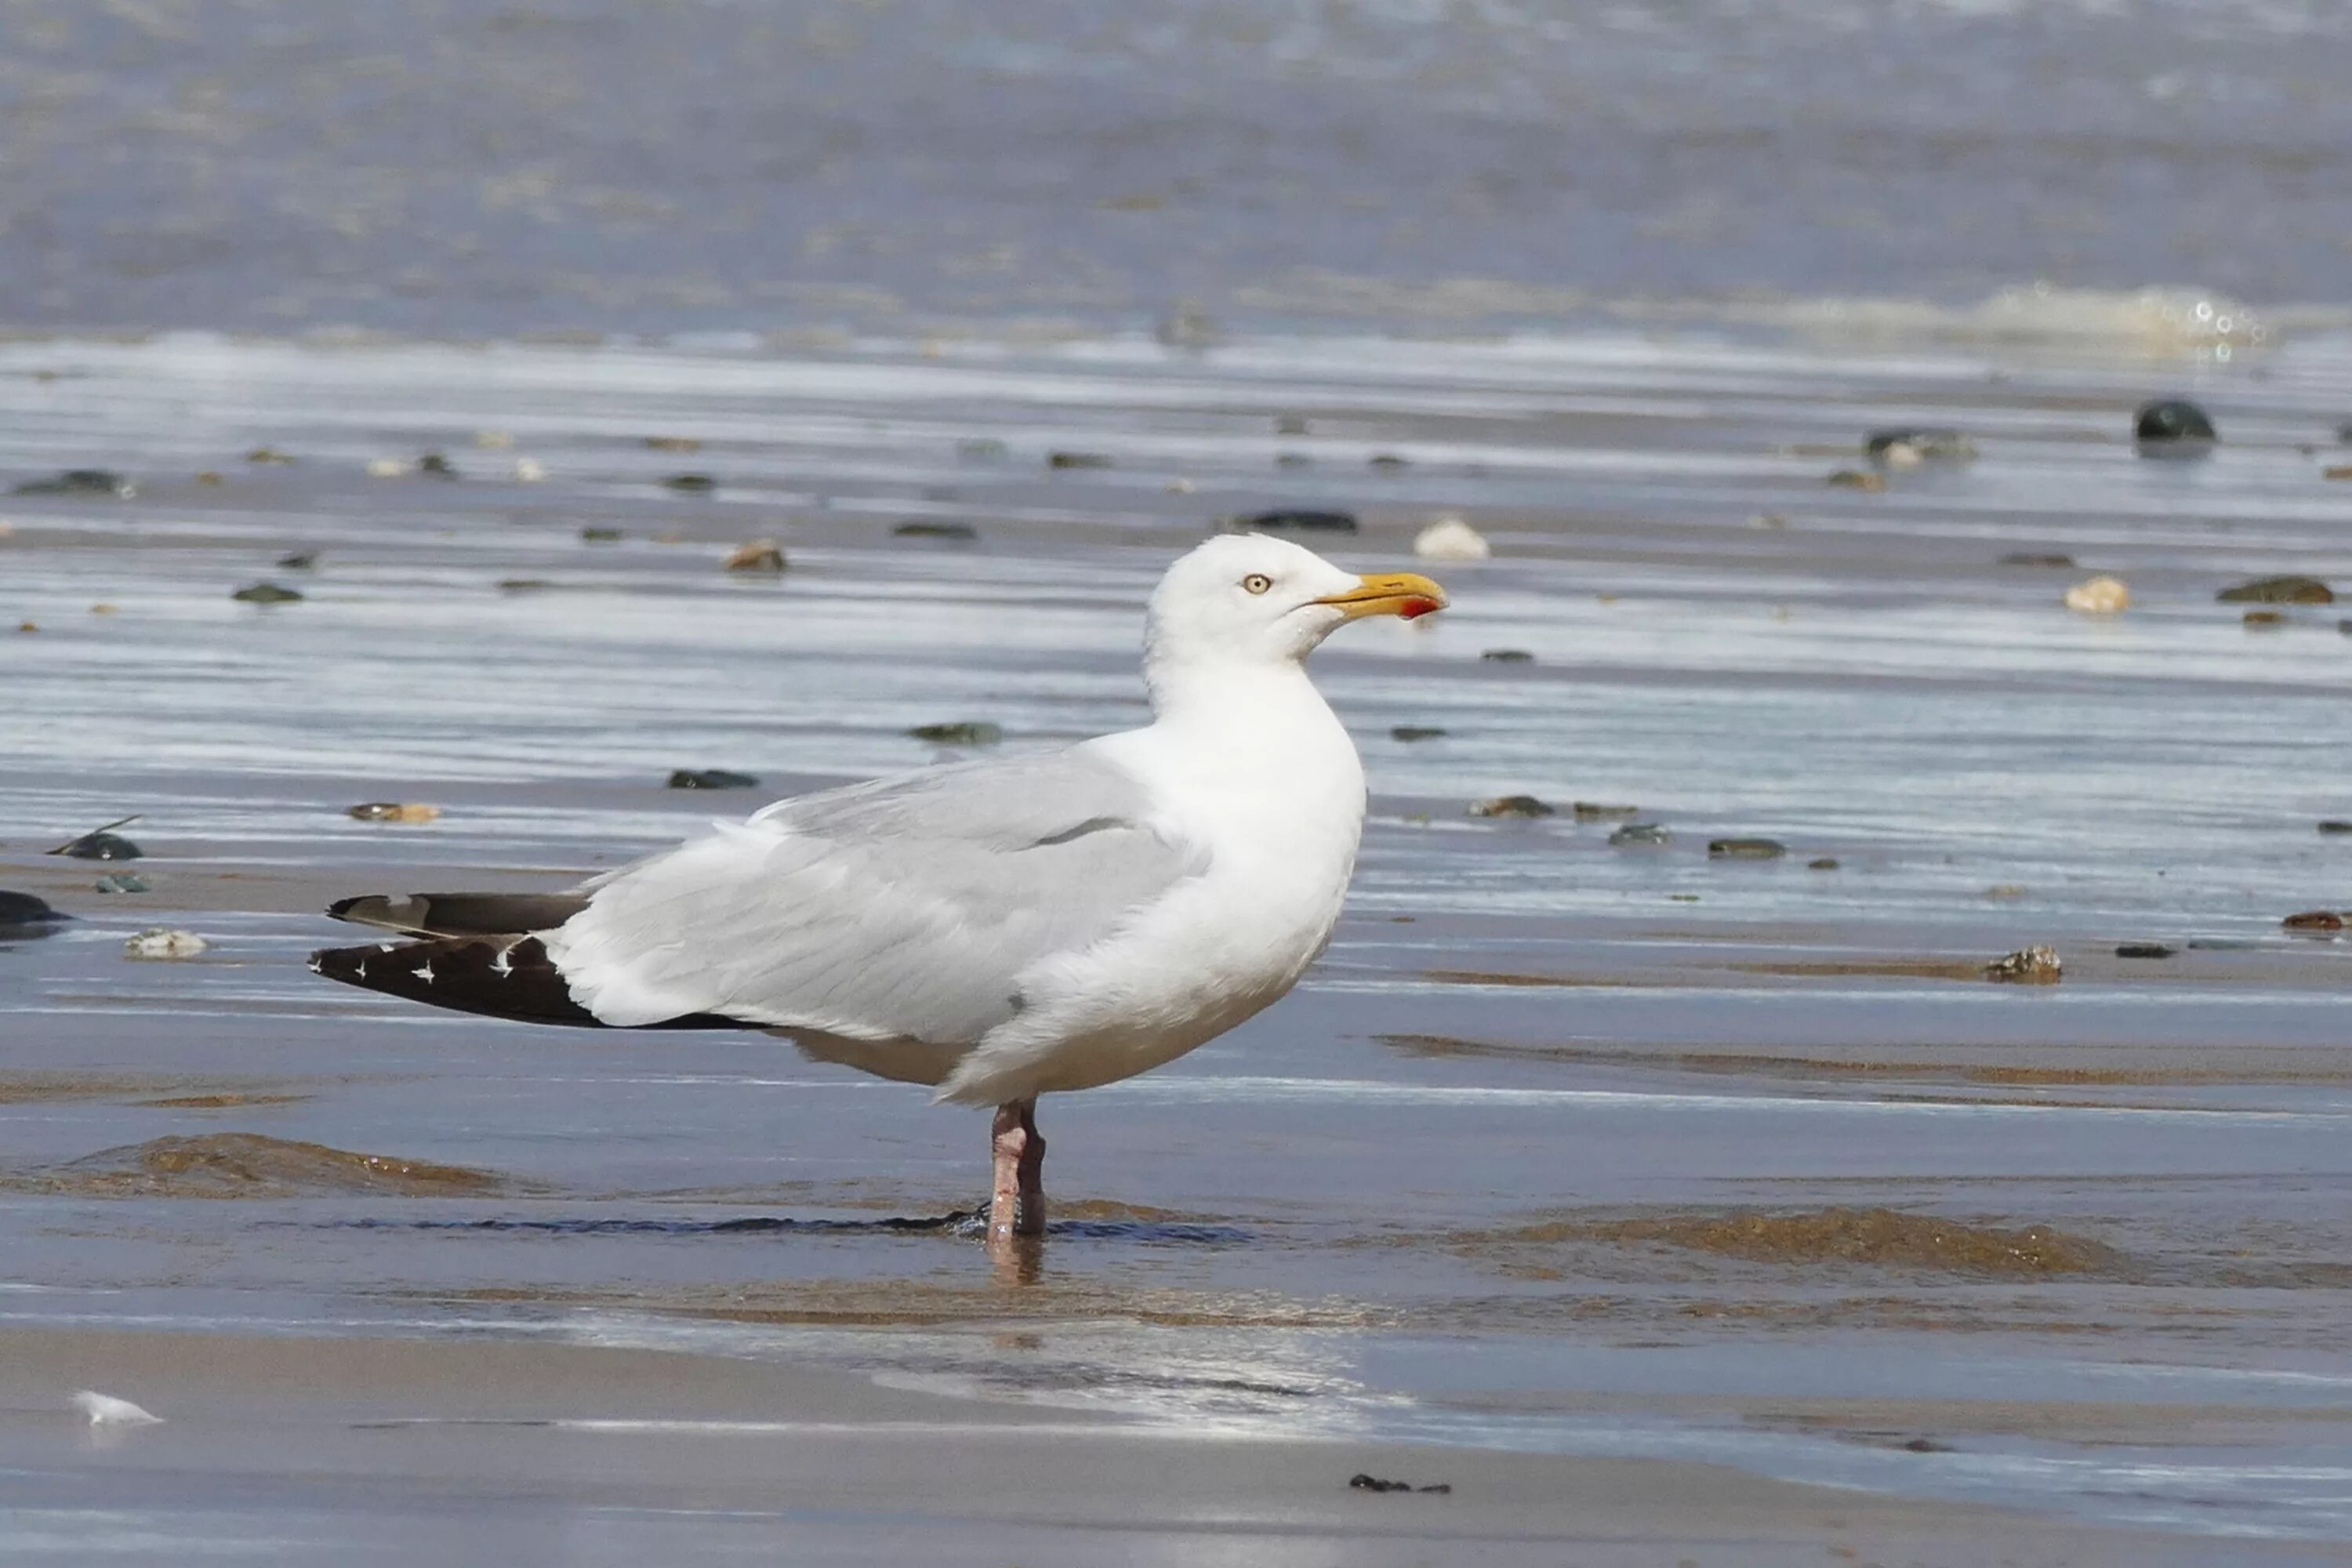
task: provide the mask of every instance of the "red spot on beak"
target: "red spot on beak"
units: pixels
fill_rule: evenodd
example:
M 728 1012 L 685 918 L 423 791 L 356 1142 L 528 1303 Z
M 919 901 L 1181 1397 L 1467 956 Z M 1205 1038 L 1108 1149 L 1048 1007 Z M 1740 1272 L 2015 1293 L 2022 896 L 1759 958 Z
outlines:
M 1405 601 L 1398 612 L 1401 617 L 1408 621 L 1436 611 L 1443 606 L 1428 598 L 1414 597 Z

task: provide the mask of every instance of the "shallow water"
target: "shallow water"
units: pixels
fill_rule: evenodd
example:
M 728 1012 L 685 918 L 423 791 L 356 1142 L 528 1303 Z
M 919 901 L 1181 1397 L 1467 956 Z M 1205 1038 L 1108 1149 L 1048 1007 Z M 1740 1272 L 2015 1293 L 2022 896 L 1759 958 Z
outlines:
M 2350 1538 L 2347 943 L 2286 935 L 2284 914 L 2352 905 L 2352 839 L 2315 829 L 2352 812 L 2340 606 L 2250 630 L 2218 588 L 2274 571 L 2352 580 L 2352 488 L 2319 478 L 2352 396 L 2352 339 L 2310 332 L 2222 361 L 2063 342 L 2000 347 L 1617 331 L 1446 342 L 1256 337 L 1195 357 L 1134 337 L 853 342 L 825 350 L 43 341 L 0 347 L 0 475 L 119 468 L 136 497 L 0 500 L 0 623 L 39 626 L 0 639 L 0 879 L 82 917 L 53 936 L 0 942 L 0 1310 L 8 1320 L 548 1335 L 846 1363 L 895 1379 L 1268 1430 L 1712 1458 L 1769 1474 L 2206 1531 Z M 329 898 L 360 890 L 559 885 L 782 793 L 950 755 L 904 734 L 916 723 L 984 718 L 1028 747 L 1139 721 L 1138 609 L 1160 566 L 1220 515 L 1293 503 L 1360 510 L 1346 563 L 1398 565 L 1430 515 L 1456 510 L 1496 540 L 1496 562 L 1433 567 L 1457 607 L 1423 624 L 1352 627 L 1316 665 L 1366 755 L 1374 801 L 1354 898 L 1332 953 L 1291 1000 L 1160 1073 L 1045 1107 L 1061 1223 L 1026 1269 L 993 1276 L 967 1236 L 877 1223 L 968 1208 L 984 1176 L 982 1124 L 756 1037 L 573 1034 L 415 1011 L 306 974 Z M 1895 471 L 1884 494 L 1828 488 L 1871 426 L 1925 420 L 1976 432 L 1978 461 Z M 2202 462 L 2143 460 L 2126 437 L 2139 396 L 2189 388 L 2228 438 Z M 129 813 L 149 858 L 109 867 L 39 852 Z M 2032 942 L 2060 950 L 2062 984 L 1992 985 L 1975 967 Z M 1618 849 L 1573 801 L 1636 805 L 1673 843 Z M 214 942 L 192 962 L 127 962 L 126 934 L 184 924 Z M 2127 615 L 2075 616 L 2058 595 L 2095 570 L 2131 583 Z M 1687 1247 L 1752 1210 L 1823 1217 L 1731 1246 Z M 723 574 L 727 549 L 764 535 L 791 556 L 780 579 Z M 1473 819 L 1472 800 L 1528 791 L 1564 808 L 1543 821 Z M 759 773 L 743 795 L 666 791 L 675 766 Z M 462 477 L 368 479 L 365 462 L 432 449 Z M 429 825 L 362 825 L 343 809 L 373 799 L 441 805 Z M 2025 1227 L 2051 1226 L 2061 1268 L 2002 1264 Z M 1784 859 L 1711 860 L 1709 838 L 1779 837 Z M 970 522 L 971 543 L 894 537 L 908 519 Z M 266 577 L 306 595 L 272 607 L 228 597 Z M 2014 551 L 2069 552 L 2074 571 L 2000 565 Z M 1049 470 L 1052 450 L 1104 453 L 1110 468 Z M 101 896 L 94 879 L 128 868 L 152 890 Z

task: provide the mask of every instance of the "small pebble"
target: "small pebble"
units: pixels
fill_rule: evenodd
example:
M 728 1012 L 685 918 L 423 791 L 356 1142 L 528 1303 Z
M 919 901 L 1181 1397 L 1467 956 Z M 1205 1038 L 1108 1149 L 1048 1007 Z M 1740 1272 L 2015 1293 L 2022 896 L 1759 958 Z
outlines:
M 417 461 L 416 467 L 418 473 L 446 479 L 455 479 L 461 476 L 442 452 L 433 451 L 423 454 Z
M 722 563 L 724 570 L 732 573 L 776 574 L 786 570 L 786 559 L 780 546 L 774 541 L 756 540 L 740 546 L 730 553 Z
M 1053 451 L 1047 455 L 1047 467 L 1053 469 L 1106 469 L 1114 466 L 1112 458 L 1107 455 L 1077 451 Z
M 1511 817 L 1532 818 L 1547 817 L 1555 815 L 1555 808 L 1536 797 L 1525 795 L 1514 795 L 1473 803 L 1468 809 L 1468 815 L 1477 817 Z
M 1656 823 L 1632 823 L 1619 827 L 1611 834 L 1607 841 L 1611 847 L 1664 847 L 1673 843 L 1673 836 L 1667 828 Z
M 519 482 L 534 483 L 545 480 L 548 477 L 549 471 L 545 465 L 538 459 L 527 456 L 517 458 L 514 465 L 513 477 Z
M 675 493 L 706 494 L 713 492 L 717 488 L 717 481 L 712 476 L 702 473 L 681 473 L 667 477 L 660 482 Z
M 2352 480 L 2352 465 L 2333 465 L 2323 469 L 2322 478 L 2326 480 L 2336 481 Z
M 110 873 L 96 879 L 93 885 L 95 891 L 103 894 L 136 894 L 151 891 L 150 884 L 136 873 Z
M 2120 943 L 2116 950 L 2116 954 L 2120 958 L 2144 960 L 2161 960 L 2174 956 L 2176 949 L 2159 942 L 2138 942 Z
M 2127 585 L 2113 576 L 2098 576 L 2073 585 L 2063 595 L 2065 607 L 2079 613 L 2096 615 L 2114 615 L 2127 608 L 2131 601 Z
M 553 581 L 541 578 L 505 578 L 498 581 L 495 585 L 500 592 L 513 594 L 536 592 L 552 589 L 559 585 Z
M 194 957 L 205 952 L 209 944 L 202 936 L 189 931 L 158 927 L 142 931 L 128 939 L 124 946 L 125 957 L 136 960 L 178 960 Z
M 2059 955 L 2049 946 L 2038 945 L 2010 953 L 1988 965 L 1983 972 L 1986 979 L 1999 983 L 2046 984 L 2057 983 L 2062 978 L 2063 967 Z
M 200 470 L 194 476 L 199 486 L 213 487 L 221 485 L 225 483 L 224 476 L 216 470 Z
M 1464 520 L 1455 516 L 1446 516 L 1433 522 L 1416 534 L 1412 548 L 1416 556 L 1431 560 L 1453 562 L 1482 561 L 1491 558 L 1492 551 L 1489 542 Z
M 2284 612 L 2266 609 L 2245 611 L 2242 617 L 2242 624 L 2249 628 L 2259 629 L 2275 629 L 2288 625 L 2289 617 Z
M 1377 470 L 1391 471 L 1403 469 L 1409 466 L 1408 460 L 1401 456 L 1390 453 L 1378 453 L 1368 458 L 1368 467 Z
M 1853 489 L 1864 491 L 1884 491 L 1887 487 L 1885 478 L 1878 473 L 1855 469 L 1839 469 L 1827 476 L 1826 483 L 1833 487 Z
M 2352 835 L 2352 821 L 2335 819 L 2323 819 L 2317 825 L 2317 831 L 2324 835 Z
M 236 602 L 268 605 L 299 602 L 305 596 L 300 593 L 269 582 L 264 581 L 236 591 L 230 596 Z
M 272 447 L 263 446 L 253 449 L 245 454 L 245 461 L 257 465 L 289 465 L 297 461 L 294 458 Z
M 2000 558 L 1999 565 L 2053 569 L 2074 568 L 2077 563 L 2072 556 L 2064 553 L 2020 552 L 2006 554 Z
M 2216 602 L 2279 605 L 2323 605 L 2335 603 L 2335 595 L 2327 584 L 2318 579 L 2296 574 L 2255 579 L 2219 591 Z
M 2339 913 L 2328 910 L 2309 910 L 2287 916 L 2282 923 L 2284 930 L 2300 932 L 2336 932 L 2344 930 L 2345 921 Z
M 2144 447 L 2176 445 L 2209 446 L 2219 438 L 2210 416 L 2198 405 L 2181 399 L 2160 399 L 2143 404 L 2135 414 L 2134 427 L 2135 440 Z
M 347 815 L 358 821 L 416 825 L 435 821 L 443 815 L 442 808 L 431 805 L 417 803 L 369 802 L 347 808 Z
M 1638 815 L 1639 808 L 1633 805 L 1600 803 L 1579 800 L 1571 803 L 1572 815 L 1579 820 L 1594 821 L 1614 818 L 1630 818 Z
M 1295 415 L 1277 416 L 1273 425 L 1276 434 L 1286 436 L 1305 436 L 1310 433 L 1310 424 L 1307 417 Z
M 1481 651 L 1481 661 L 1502 663 L 1530 663 L 1534 661 L 1533 653 L 1515 648 L 1494 648 Z
M 516 443 L 516 437 L 510 432 L 496 429 L 478 429 L 472 436 L 473 444 L 478 448 L 490 449 L 510 449 Z
M 620 542 L 624 537 L 624 531 L 616 527 L 590 525 L 582 527 L 580 537 L 583 542 L 603 543 Z
M 1378 1493 L 1405 1493 L 1450 1495 L 1453 1489 L 1447 1482 L 1418 1486 L 1407 1481 L 1384 1479 L 1362 1472 L 1351 1477 L 1348 1484 L 1349 1489 Z
M 1953 1452 L 1951 1446 L 1926 1437 L 1916 1437 L 1906 1442 L 1900 1446 L 1903 1451 L 1924 1454 Z
M 1807 868 L 1819 871 L 1839 870 L 1841 863 L 1837 858 L 1831 857 L 1821 857 L 1807 861 Z
M 289 570 L 310 570 L 316 566 L 318 557 L 316 552 L 297 552 L 278 558 L 275 563 L 278 568 Z
M 975 541 L 979 537 L 977 530 L 968 523 L 950 521 L 909 521 L 898 524 L 892 531 L 894 537 L 936 539 L 965 542 Z
M 681 769 L 671 772 L 666 786 L 672 789 L 702 790 L 718 790 L 756 787 L 760 782 L 757 776 L 724 769 L 690 770 Z
M 370 478 L 391 479 L 402 477 L 410 472 L 410 465 L 403 459 L 381 457 L 368 460 L 364 470 Z
M 959 440 L 956 449 L 958 456 L 964 460 L 977 462 L 1001 462 L 1009 456 L 1009 450 L 1005 443 L 996 438 L 979 437 Z
M 1734 837 L 1711 840 L 1708 846 L 1708 854 L 1711 858 L 1769 859 L 1780 858 L 1787 853 L 1786 846 L 1778 841 L 1760 837 Z
M 1276 468 L 1284 469 L 1298 469 L 1312 466 L 1312 458 L 1307 454 L 1292 451 L 1286 451 L 1277 454 L 1275 459 Z
M 1000 742 L 1004 735 L 1000 725 L 989 721 L 959 721 L 918 725 L 906 731 L 908 737 L 933 743 L 950 745 L 992 745 Z
M 643 445 L 649 449 L 668 452 L 689 453 L 700 450 L 703 443 L 698 438 L 675 436 L 650 436 L 643 438 Z
M 1448 733 L 1443 727 L 1428 726 L 1401 725 L 1392 727 L 1391 732 L 1392 738 L 1400 742 L 1412 742 L 1444 737 Z

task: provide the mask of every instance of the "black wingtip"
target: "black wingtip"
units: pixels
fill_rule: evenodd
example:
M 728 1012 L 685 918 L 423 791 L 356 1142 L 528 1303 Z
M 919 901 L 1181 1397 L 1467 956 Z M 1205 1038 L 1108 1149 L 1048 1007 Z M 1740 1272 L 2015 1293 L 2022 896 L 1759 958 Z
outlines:
M 310 972 L 338 982 L 440 1008 L 521 1022 L 599 1028 L 607 1026 L 577 1002 L 537 937 L 435 938 L 404 942 L 387 942 L 315 951 L 308 960 Z M 761 1026 L 709 1014 L 696 1014 L 644 1026 L 660 1028 L 749 1028 Z

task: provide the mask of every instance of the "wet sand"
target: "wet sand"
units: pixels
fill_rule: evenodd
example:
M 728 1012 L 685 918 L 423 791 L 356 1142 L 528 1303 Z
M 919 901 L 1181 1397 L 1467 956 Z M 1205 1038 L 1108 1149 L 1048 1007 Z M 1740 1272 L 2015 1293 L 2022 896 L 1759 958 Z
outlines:
M 1989 1509 L 1906 1501 L 1762 1480 L 1715 1467 L 1184 1430 L 942 1397 L 836 1373 L 671 1353 L 529 1342 L 457 1342 L 12 1329 L 0 1331 L 0 1542 L 13 1562 L 94 1560 L 166 1532 L 184 1553 L 303 1557 L 334 1542 L 338 1561 L 604 1562 L 775 1552 L 829 1562 L 1392 1563 L 1576 1562 L 1804 1563 L 1828 1560 L 2185 1564 L 2211 1560 L 2195 1542 L 2076 1527 Z M 165 1416 L 161 1426 L 92 1427 L 64 1405 L 74 1390 L 95 1385 Z M 2284 1563 L 2346 1561 L 2352 1553 L 2317 1547 L 2236 1543 L 2233 1561 Z M 1358 1474 L 1448 1490 L 1382 1495 L 1349 1486 Z M 105 1516 L 125 1494 L 141 1498 L 138 1527 Z M 357 1507 L 368 1521 L 364 1538 L 335 1540 Z
M 2352 579 L 2338 497 L 2317 447 L 2352 384 L 2352 344 L 2321 336 L 2226 363 L 2112 350 L 1619 332 L 1454 342 L 1265 340 L 1186 356 L 1133 338 L 688 349 L 149 342 L 0 345 L 0 459 L 9 476 L 116 466 L 134 498 L 0 498 L 0 879 L 79 918 L 0 946 L 0 1332 L 80 1349 L 5 1362 L 27 1392 L 9 1459 L 142 1531 L 194 1518 L 170 1476 L 242 1478 L 232 1529 L 349 1538 L 382 1496 L 427 1557 L 461 1493 L 520 1535 L 632 1467 L 654 1478 L 625 1524 L 719 1553 L 774 1526 L 756 1489 L 798 1437 L 598 1432 L 618 1460 L 535 1427 L 460 1427 L 450 1454 L 366 1458 L 365 1412 L 472 1415 L 473 1356 L 511 1355 L 532 1408 L 774 1421 L 810 1375 L 861 1423 L 919 1387 L 926 1422 L 1024 1426 L 1042 1469 L 1097 1486 L 987 1492 L 936 1434 L 912 1464 L 961 1514 L 1029 1517 L 1013 1556 L 1099 1558 L 1105 1518 L 1234 1531 L 1239 1561 L 1361 1525 L 1352 1509 L 1445 1500 L 1318 1493 L 1324 1461 L 1511 1478 L 1487 1552 L 1579 1539 L 1589 1560 L 1821 1561 L 1797 1481 L 1843 1489 L 1894 1559 L 1977 1561 L 1977 1509 L 2021 1507 L 2020 1559 L 2200 1561 L 2210 1540 L 2352 1540 L 2347 944 L 2284 931 L 2286 913 L 2351 905 L 2342 714 L 2351 643 L 2325 605 L 2254 631 L 2215 592 L 2266 571 Z M 1496 540 L 1496 562 L 1437 566 L 1456 609 L 1326 648 L 1318 673 L 1365 752 L 1374 805 L 1350 910 L 1329 957 L 1284 1005 L 1159 1074 L 1046 1106 L 1055 1228 L 1005 1278 L 946 1219 L 980 1195 L 983 1126 L 756 1037 L 575 1034 L 408 1010 L 304 973 L 329 900 L 352 892 L 558 887 L 783 793 L 952 755 L 910 728 L 986 720 L 1018 748 L 1135 722 L 1137 605 L 1162 562 L 1225 515 L 1276 505 L 1351 507 L 1362 530 L 1323 543 L 1352 566 L 1398 566 L 1430 516 L 1458 510 Z M 134 1326 L 164 1331 L 159 1427 L 93 1454 L 54 1405 L 69 1363 L 110 1394 Z M 1979 460 L 1891 473 L 1884 493 L 1828 487 L 1874 425 L 1932 419 L 1977 433 Z M 2121 433 L 2138 393 L 2192 383 L 2230 437 L 2201 465 L 2140 460 Z M 791 1517 L 847 1550 L 968 1545 L 928 1515 L 826 1516 L 813 1491 Z M 250 1400 L 192 1378 L 208 1335 L 260 1336 Z M 146 859 L 100 865 L 41 851 L 129 812 Z M 647 1351 L 679 1352 L 679 1403 L 603 1394 Z M 2073 616 L 2057 595 L 2095 569 L 2132 582 L 2123 617 Z M 2065 961 L 2059 985 L 1993 985 L 1983 964 L 2039 942 Z M 1574 801 L 1633 804 L 1674 842 L 1626 849 Z M 451 1399 L 403 1406 L 339 1359 L 382 1356 Z M 153 924 L 206 935 L 198 959 L 134 963 L 122 941 Z M 1384 1526 L 1347 1540 L 1346 1561 L 1455 1556 Z M 1473 818 L 1470 802 L 1528 791 L 1562 808 L 1541 821 Z M 316 1427 L 274 1355 L 350 1398 Z M 668 791 L 677 767 L 750 771 L 757 791 Z M 365 464 L 432 450 L 461 476 L 369 479 Z M 728 550 L 781 539 L 781 577 L 725 574 Z M 257 1476 L 316 1438 L 319 1490 Z M 354 822 L 367 800 L 441 806 L 419 825 Z M 1781 839 L 1780 860 L 1710 859 L 1711 838 Z M 1181 1509 L 1138 1498 L 1181 1449 Z M 264 607 L 228 595 L 266 578 L 306 596 Z M 2078 572 L 2002 565 L 2018 551 L 2069 552 Z M 964 523 L 973 541 L 900 536 L 907 521 Z M 1051 451 L 1101 452 L 1109 468 L 1053 469 Z

